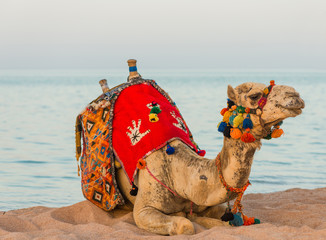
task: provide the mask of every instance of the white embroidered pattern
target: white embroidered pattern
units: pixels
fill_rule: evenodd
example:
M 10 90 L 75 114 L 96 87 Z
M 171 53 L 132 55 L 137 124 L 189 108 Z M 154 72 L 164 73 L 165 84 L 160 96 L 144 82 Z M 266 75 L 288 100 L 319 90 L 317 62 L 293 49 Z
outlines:
M 170 114 L 176 119 L 178 123 L 173 123 L 173 125 L 184 131 L 186 133 L 188 133 L 187 128 L 183 121 L 180 117 L 177 117 L 174 111 L 170 112 Z
M 128 129 L 130 132 L 127 131 L 126 133 L 130 139 L 131 141 L 132 146 L 136 145 L 142 138 L 150 132 L 150 130 L 149 129 L 144 132 L 145 133 L 140 133 L 139 128 L 140 130 L 141 123 L 141 119 L 139 119 L 138 122 L 138 126 L 137 126 L 135 121 L 133 120 L 132 119 L 133 128 L 130 127 L 132 126 L 128 126 Z

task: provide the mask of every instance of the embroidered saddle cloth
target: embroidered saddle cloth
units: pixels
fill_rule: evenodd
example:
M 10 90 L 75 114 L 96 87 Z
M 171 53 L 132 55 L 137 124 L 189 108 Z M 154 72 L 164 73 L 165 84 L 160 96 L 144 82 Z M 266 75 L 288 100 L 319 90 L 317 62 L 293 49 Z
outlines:
M 101 208 L 107 211 L 114 209 L 117 204 L 124 204 L 124 200 L 119 190 L 115 177 L 115 161 L 119 161 L 131 183 L 137 172 L 136 166 L 139 159 L 148 157 L 148 155 L 164 146 L 174 139 L 179 139 L 188 145 L 192 149 L 197 152 L 198 148 L 193 139 L 192 135 L 175 104 L 171 99 L 166 92 L 161 89 L 154 80 L 145 80 L 140 78 L 114 88 L 89 104 L 83 112 L 77 117 L 76 124 L 76 134 L 77 162 L 81 154 L 80 160 L 82 189 L 85 198 Z M 83 141 L 83 147 L 81 148 L 80 138 L 82 137 Z

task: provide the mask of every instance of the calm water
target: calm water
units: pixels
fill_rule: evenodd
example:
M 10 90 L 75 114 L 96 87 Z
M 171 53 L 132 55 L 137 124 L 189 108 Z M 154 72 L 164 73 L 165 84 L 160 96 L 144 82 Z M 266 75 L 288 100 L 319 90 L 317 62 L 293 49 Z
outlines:
M 0 210 L 6 210 L 41 205 L 55 207 L 72 204 L 84 200 L 80 187 L 80 181 L 76 171 L 74 136 L 75 117 L 87 104 L 101 93 L 98 81 L 103 78 L 107 78 L 111 87 L 125 81 L 127 76 L 127 69 L 120 70 L 0 70 L 0 112 L 1 116 L 0 137 Z M 221 119 L 219 112 L 225 105 L 227 84 L 235 86 L 241 83 L 250 81 L 268 84 L 270 79 L 275 79 L 277 84 L 291 85 L 300 93 L 306 104 L 303 114 L 296 118 L 287 119 L 282 126 L 286 134 L 281 138 L 263 142 L 263 148 L 256 153 L 250 178 L 253 185 L 249 188 L 247 192 L 273 192 L 295 187 L 304 188 L 326 187 L 326 129 L 325 125 L 326 111 L 326 71 L 270 70 L 245 71 L 235 70 L 155 70 L 141 71 L 143 77 L 154 79 L 167 91 L 177 104 L 189 126 L 199 146 L 207 151 L 207 157 L 215 158 L 222 146 L 222 135 L 216 131 L 216 125 Z

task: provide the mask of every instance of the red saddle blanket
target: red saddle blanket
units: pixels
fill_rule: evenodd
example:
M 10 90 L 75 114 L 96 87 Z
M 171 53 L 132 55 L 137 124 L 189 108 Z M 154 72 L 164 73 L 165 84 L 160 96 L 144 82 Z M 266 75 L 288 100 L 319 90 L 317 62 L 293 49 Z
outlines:
M 190 132 L 179 111 L 176 106 L 170 103 L 167 98 L 163 96 L 160 92 L 151 85 L 146 83 L 131 86 L 123 90 L 115 102 L 112 137 L 112 142 L 115 155 L 123 166 L 130 180 L 133 181 L 137 163 L 139 159 L 147 156 L 154 151 L 166 145 L 170 140 L 178 138 L 197 151 L 196 147 L 190 138 Z M 153 106 L 161 111 L 150 115 Z

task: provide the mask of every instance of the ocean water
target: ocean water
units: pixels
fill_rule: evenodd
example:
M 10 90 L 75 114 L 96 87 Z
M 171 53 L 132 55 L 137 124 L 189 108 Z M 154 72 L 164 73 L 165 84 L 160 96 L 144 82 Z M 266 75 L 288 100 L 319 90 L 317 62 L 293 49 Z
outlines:
M 128 74 L 127 69 L 96 70 L 0 70 L 0 211 L 41 205 L 56 207 L 68 205 L 84 200 L 81 192 L 75 157 L 74 127 L 77 114 L 92 100 L 102 93 L 98 81 L 104 78 L 108 79 L 109 87 L 125 82 Z M 261 150 L 256 153 L 250 178 L 252 185 L 248 188 L 247 193 L 262 193 L 279 191 L 291 188 L 305 188 L 312 189 L 326 186 L 326 139 L 325 114 L 326 71 L 306 70 L 215 70 L 196 69 L 188 70 L 176 69 L 152 70 L 140 70 L 144 78 L 155 79 L 160 86 L 167 91 L 177 104 L 200 147 L 208 152 L 206 157 L 214 158 L 221 149 L 223 140 L 222 134 L 218 133 L 216 127 L 221 118 L 219 111 L 226 106 L 226 92 L 228 83 L 235 87 L 244 82 L 261 82 L 267 84 L 273 79 L 279 84 L 292 86 L 300 93 L 306 104 L 303 114 L 295 118 L 286 119 L 282 127 L 286 133 L 283 137 L 264 142 Z

